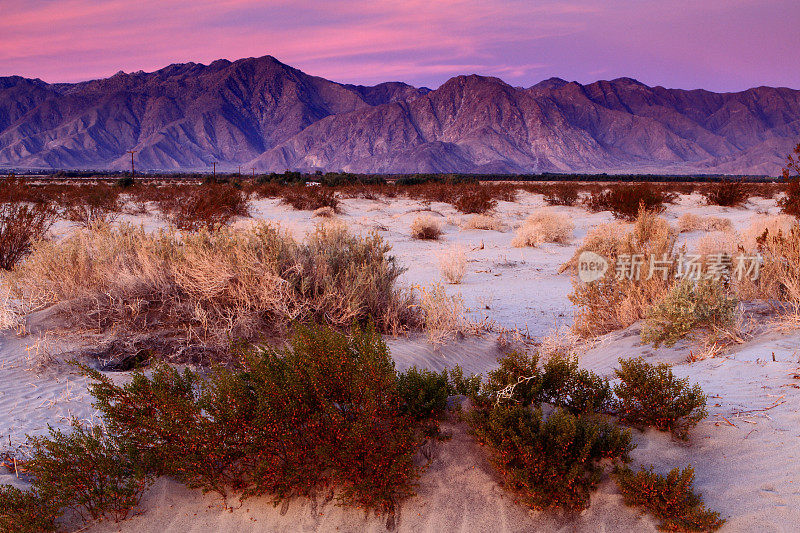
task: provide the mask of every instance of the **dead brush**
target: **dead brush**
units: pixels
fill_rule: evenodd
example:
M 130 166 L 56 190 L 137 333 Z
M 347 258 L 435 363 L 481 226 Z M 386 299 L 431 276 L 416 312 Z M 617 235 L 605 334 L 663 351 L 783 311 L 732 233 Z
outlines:
M 457 246 L 439 255 L 439 260 L 440 272 L 443 278 L 450 284 L 460 284 L 466 273 L 466 255 L 462 247 Z
M 410 233 L 413 239 L 428 240 L 438 240 L 443 233 L 441 221 L 429 215 L 416 216 L 412 222 L 410 228 Z
M 187 185 L 175 187 L 164 188 L 155 196 L 154 200 L 163 219 L 178 229 L 188 231 L 196 231 L 202 228 L 210 230 L 217 229 L 228 224 L 237 217 L 249 217 L 249 203 L 245 194 L 241 189 L 226 183 L 215 183 L 202 185 Z
M 443 344 L 469 331 L 470 327 L 464 316 L 465 307 L 461 295 L 449 296 L 442 285 L 437 283 L 429 287 L 418 287 L 420 294 L 418 309 L 420 310 L 428 342 L 435 345 Z
M 461 224 L 461 229 L 476 229 L 481 230 L 502 231 L 506 228 L 501 220 L 494 216 L 482 214 L 475 214 Z
M 577 276 L 573 275 L 573 291 L 568 297 L 576 307 L 574 331 L 584 337 L 593 337 L 626 327 L 645 316 L 648 309 L 665 294 L 674 282 L 676 263 L 670 260 L 667 264 L 652 264 L 648 261 L 651 256 L 659 260 L 674 258 L 677 233 L 667 222 L 654 213 L 641 209 L 635 222 L 630 228 L 617 224 L 600 226 L 588 235 L 571 260 L 562 266 L 561 271 L 571 270 L 576 274 L 580 255 L 585 251 L 591 251 L 603 257 L 608 262 L 608 269 L 603 277 L 590 283 L 581 282 Z M 617 275 L 616 268 L 619 257 L 631 257 L 631 263 Z M 634 265 L 633 256 L 644 258 Z
M 536 211 L 528 217 L 519 229 L 511 244 L 515 247 L 537 246 L 544 243 L 568 244 L 571 240 L 575 225 L 567 215 L 561 214 L 549 209 L 544 208 Z
M 787 315 L 794 313 L 800 305 L 800 227 L 796 223 L 787 231 L 771 231 L 767 229 L 757 240 L 757 250 L 763 257 L 763 262 L 758 277 L 755 281 L 755 297 L 771 302 L 778 307 L 782 314 Z
M 262 223 L 246 230 L 223 229 L 181 234 L 170 230 L 147 234 L 143 229 L 125 225 L 115 228 L 107 225 L 76 233 L 58 242 L 38 242 L 29 258 L 8 275 L 13 294 L 30 307 L 60 304 L 71 324 L 119 335 L 148 334 L 177 339 L 175 343 L 203 345 L 210 354 L 226 354 L 234 340 L 252 341 L 265 336 L 284 334 L 293 321 L 317 321 L 344 328 L 371 320 L 380 331 L 394 333 L 418 324 L 410 293 L 394 286 L 402 270 L 388 253 L 390 247 L 377 236 L 353 237 L 340 225 L 321 225 L 300 243 L 279 228 Z
M 701 217 L 691 213 L 687 213 L 679 217 L 677 224 L 680 232 L 704 231 L 708 232 L 713 231 L 733 231 L 733 225 L 730 219 L 719 217 Z

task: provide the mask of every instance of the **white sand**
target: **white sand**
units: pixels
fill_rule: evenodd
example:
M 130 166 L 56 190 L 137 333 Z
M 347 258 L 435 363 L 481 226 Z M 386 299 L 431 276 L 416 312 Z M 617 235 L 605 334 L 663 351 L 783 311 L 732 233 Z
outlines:
M 693 347 L 683 342 L 670 349 L 641 346 L 637 326 L 607 335 L 581 358 L 582 365 L 610 377 L 618 358 L 640 356 L 673 364 L 675 373 L 700 383 L 709 397 L 709 417 L 696 427 L 687 444 L 656 432 L 635 433 L 634 464 L 654 464 L 660 472 L 691 463 L 696 471 L 696 486 L 710 506 L 729 520 L 722 531 L 794 531 L 800 516 L 800 413 L 800 381 L 792 378 L 800 363 L 800 333 L 760 335 L 723 356 L 689 364 L 686 357 Z M 467 251 L 467 273 L 462 284 L 445 286 L 450 294 L 461 293 L 473 319 L 489 318 L 502 328 L 517 329 L 536 337 L 572 322 L 569 275 L 556 273 L 592 225 L 613 220 L 608 212 L 593 214 L 579 208 L 554 208 L 569 215 L 576 224 L 574 244 L 519 249 L 510 247 L 513 231 L 535 207 L 543 206 L 542 196 L 522 193 L 517 203 L 500 202 L 496 215 L 509 227 L 505 232 L 460 229 L 457 222 L 467 219 L 447 204 L 431 203 L 432 214 L 442 218 L 445 233 L 439 242 L 411 240 L 408 229 L 422 204 L 404 199 L 384 201 L 344 200 L 342 218 L 354 232 L 378 231 L 393 247 L 393 253 L 408 270 L 401 279 L 405 285 L 426 285 L 440 280 L 437 255 L 456 245 Z M 433 461 L 420 480 L 419 496 L 403 503 L 396 524 L 398 531 L 655 531 L 655 521 L 623 505 L 612 482 L 605 482 L 593 497 L 590 509 L 572 519 L 525 511 L 498 484 L 483 454 L 465 433 L 463 426 L 453 426 L 454 438 L 437 446 Z M 160 480 L 146 495 L 136 517 L 119 524 L 107 523 L 94 526 L 90 531 L 160 532 L 255 531 L 384 531 L 387 519 L 337 507 L 333 501 L 293 501 L 285 508 L 275 508 L 266 500 L 228 501 L 233 508 L 225 509 L 219 497 L 188 490 L 173 481 Z M 41 434 L 49 423 L 62 428 L 70 415 L 96 421 L 83 380 L 59 366 L 38 373 L 30 368 L 31 351 L 25 349 L 47 334 L 46 324 L 25 337 L 8 330 L 0 335 L 0 448 L 19 445 L 27 434 Z M 399 370 L 415 365 L 437 370 L 459 364 L 468 372 L 485 372 L 493 368 L 499 351 L 495 335 L 487 335 L 433 348 L 421 337 L 386 339 Z M 672 222 L 685 213 L 729 218 L 741 231 L 758 212 L 776 213 L 775 200 L 753 199 L 744 209 L 703 206 L 698 195 L 684 196 L 663 215 Z M 253 218 L 278 221 L 300 236 L 317 222 L 308 212 L 295 211 L 270 199 L 254 202 Z M 68 347 L 65 341 L 49 333 L 49 350 L 55 353 Z M 162 224 L 152 217 L 121 217 L 154 228 Z M 679 240 L 691 248 L 702 232 L 683 233 Z M 18 482 L 8 473 L 0 475 L 0 482 Z M 59 233 L 70 231 L 68 225 L 60 225 Z M 115 379 L 126 380 L 125 373 L 117 373 Z

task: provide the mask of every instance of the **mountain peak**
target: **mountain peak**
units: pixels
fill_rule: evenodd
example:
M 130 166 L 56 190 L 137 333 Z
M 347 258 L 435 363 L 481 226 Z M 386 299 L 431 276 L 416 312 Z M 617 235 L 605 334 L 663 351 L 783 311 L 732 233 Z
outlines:
M 618 85 L 635 86 L 650 88 L 647 85 L 639 81 L 634 78 L 628 77 L 619 77 L 610 81 L 610 83 Z
M 800 91 L 763 87 L 737 93 L 651 89 L 629 76 L 583 85 L 553 76 L 526 89 L 515 88 L 498 78 L 473 74 L 452 77 L 434 91 L 394 81 L 370 86 L 341 84 L 305 73 L 269 55 L 235 60 L 218 59 L 207 65 L 191 62 L 173 64 L 151 73 L 121 71 L 108 78 L 72 84 L 51 84 L 19 77 L 0 77 L 0 166 L 22 168 L 127 168 L 130 163 L 126 150 L 135 145 L 137 167 L 145 169 L 205 169 L 211 157 L 224 169 L 250 164 L 260 170 L 315 169 L 363 172 L 632 172 L 760 174 L 767 172 L 777 175 L 800 135 Z
M 545 80 L 543 80 L 532 86 L 528 89 L 539 90 L 552 90 L 559 89 L 570 82 L 558 77 L 552 77 Z

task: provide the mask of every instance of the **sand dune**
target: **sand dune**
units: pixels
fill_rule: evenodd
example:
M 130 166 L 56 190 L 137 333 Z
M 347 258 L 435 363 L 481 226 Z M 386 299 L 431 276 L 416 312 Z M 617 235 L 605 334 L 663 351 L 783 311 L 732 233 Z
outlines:
M 721 531 L 794 531 L 800 519 L 800 382 L 794 376 L 800 366 L 800 332 L 764 332 L 722 356 L 688 364 L 688 354 L 698 348 L 684 341 L 669 349 L 640 344 L 639 323 L 628 328 L 602 337 L 580 357 L 582 366 L 611 377 L 618 358 L 642 355 L 649 360 L 670 362 L 676 374 L 699 383 L 709 396 L 709 417 L 698 425 L 687 444 L 655 432 L 633 433 L 638 446 L 632 455 L 636 464 L 654 464 L 660 472 L 691 463 L 696 471 L 696 488 L 728 521 Z M 123 523 L 99 523 L 87 531 L 161 532 L 350 531 L 528 531 L 655 531 L 656 522 L 623 505 L 614 483 L 603 483 L 587 511 L 573 517 L 527 512 L 500 486 L 482 450 L 467 435 L 463 424 L 447 424 L 454 438 L 435 446 L 430 464 L 422 475 L 417 496 L 403 503 L 393 521 L 338 506 L 326 495 L 314 501 L 297 500 L 276 508 L 266 499 L 222 501 L 218 496 L 202 494 L 163 478 L 149 490 L 135 516 Z M 446 285 L 449 294 L 461 294 L 473 319 L 489 318 L 499 328 L 517 329 L 535 338 L 572 321 L 569 275 L 558 273 L 558 266 L 573 254 L 580 239 L 594 225 L 611 220 L 610 213 L 590 214 L 578 208 L 557 208 L 576 221 L 575 239 L 570 246 L 546 244 L 535 248 L 510 248 L 513 231 L 461 230 L 456 223 L 461 216 L 445 203 L 429 206 L 445 218 L 443 239 L 438 243 L 412 240 L 407 229 L 419 203 L 399 198 L 393 201 L 345 200 L 342 218 L 355 232 L 376 230 L 393 245 L 393 252 L 408 270 L 402 278 L 406 285 L 427 285 L 441 280 L 434 254 L 456 244 L 467 250 L 467 273 L 461 285 Z M 25 336 L 8 330 L 0 334 L 0 437 L 3 446 L 17 447 L 27 434 L 41 434 L 49 424 L 62 428 L 70 415 L 96 421 L 84 379 L 57 365 L 36 371 L 34 354 L 37 340 L 53 354 L 73 348 L 71 340 L 49 330 L 52 325 L 39 316 Z M 495 332 L 432 346 L 421 336 L 386 338 L 397 368 L 403 371 L 413 365 L 438 370 L 459 364 L 468 372 L 483 373 L 495 367 L 500 350 Z M 776 212 L 774 200 L 754 199 L 745 210 L 700 205 L 698 196 L 687 196 L 664 213 L 672 222 L 685 213 L 729 218 L 737 229 L 745 228 L 755 211 Z M 254 217 L 276 221 L 300 234 L 315 224 L 310 215 L 268 200 L 255 202 Z M 497 215 L 513 230 L 542 201 L 540 196 L 525 193 L 517 203 L 500 202 Z M 690 246 L 700 237 L 699 231 L 680 235 L 680 243 Z M 0 482 L 20 484 L 11 472 L 0 475 Z M 126 380 L 126 373 L 116 373 L 115 379 Z M 159 225 L 151 218 L 147 219 L 149 228 Z

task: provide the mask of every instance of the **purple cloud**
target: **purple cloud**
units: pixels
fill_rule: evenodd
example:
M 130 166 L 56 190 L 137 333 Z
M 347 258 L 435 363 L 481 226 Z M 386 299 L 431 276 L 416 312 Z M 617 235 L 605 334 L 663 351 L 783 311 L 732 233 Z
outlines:
M 190 2 L 171 0 L 4 0 L 0 25 L 0 75 L 16 74 L 53 81 L 74 81 L 111 75 L 118 70 L 154 70 L 170 63 L 270 55 L 313 74 L 344 82 L 365 83 L 394 80 L 435 87 L 455 74 L 474 73 L 498 76 L 512 84 L 528 86 L 551 75 L 586 82 L 628 75 L 651 85 L 719 90 L 737 90 L 762 84 L 800 87 L 800 70 L 796 66 L 796 52 L 800 47 L 800 4 L 795 0 L 692 0 L 586 0 L 533 2 L 529 0 L 325 1 L 194 0 Z

